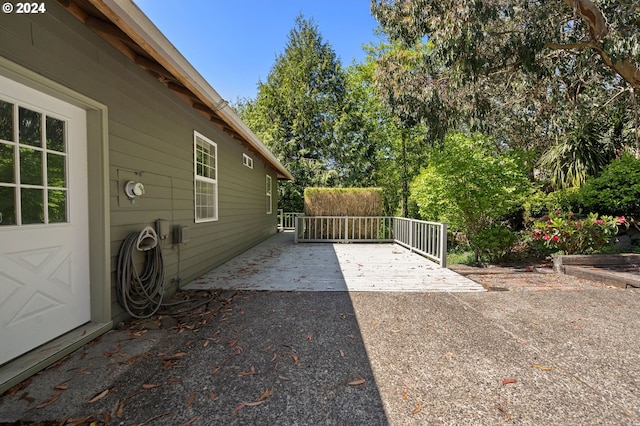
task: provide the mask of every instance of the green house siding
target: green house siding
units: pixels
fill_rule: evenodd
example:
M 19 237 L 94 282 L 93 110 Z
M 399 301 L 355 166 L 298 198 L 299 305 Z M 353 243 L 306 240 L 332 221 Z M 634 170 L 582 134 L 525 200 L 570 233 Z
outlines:
M 176 226 L 189 226 L 190 240 L 180 245 L 174 244 L 172 235 L 161 242 L 165 260 L 166 286 L 170 291 L 177 289 L 177 282 L 186 283 L 258 243 L 276 232 L 276 191 L 274 187 L 272 215 L 266 214 L 265 174 L 271 175 L 275 186 L 276 173 L 257 156 L 248 151 L 164 86 L 54 3 L 47 3 L 47 13 L 39 15 L 0 15 L 0 56 L 73 90 L 106 106 L 108 111 L 108 155 L 110 239 L 112 319 L 124 319 L 124 312 L 115 299 L 115 267 L 120 245 L 126 236 L 162 219 L 168 221 L 171 230 Z M 194 130 L 218 144 L 218 221 L 204 223 L 194 223 L 194 191 L 193 142 Z M 146 192 L 133 203 L 126 197 L 123 188 L 128 180 L 143 182 Z M 250 155 L 254 159 L 253 169 L 243 166 L 242 153 Z

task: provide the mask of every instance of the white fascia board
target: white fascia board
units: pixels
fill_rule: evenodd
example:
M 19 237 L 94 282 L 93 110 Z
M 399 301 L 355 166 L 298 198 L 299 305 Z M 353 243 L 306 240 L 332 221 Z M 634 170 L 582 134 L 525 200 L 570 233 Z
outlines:
M 197 95 L 202 101 L 223 118 L 232 128 L 245 137 L 250 144 L 271 163 L 274 168 L 286 179 L 294 179 L 291 174 L 228 105 L 228 104 L 199 73 L 138 7 L 130 0 L 89 0 L 94 6 L 108 17 L 116 25 L 137 43 L 158 62 L 180 79 L 183 84 Z

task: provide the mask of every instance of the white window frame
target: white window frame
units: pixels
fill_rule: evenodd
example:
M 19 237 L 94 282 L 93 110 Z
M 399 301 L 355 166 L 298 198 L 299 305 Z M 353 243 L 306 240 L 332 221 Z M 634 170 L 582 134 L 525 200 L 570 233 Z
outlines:
M 248 155 L 244 153 L 243 154 L 243 165 L 251 169 L 253 169 L 253 159 Z
M 218 220 L 218 166 L 217 144 L 208 138 L 194 130 L 194 147 L 193 149 L 194 155 L 194 218 L 196 223 L 210 222 Z M 203 152 L 207 157 L 208 160 L 214 160 L 206 164 L 200 165 L 213 170 L 213 176 L 206 176 L 199 174 L 198 159 L 199 143 L 201 146 L 208 145 L 209 152 Z M 209 198 L 205 192 L 198 191 L 199 185 L 207 186 L 212 190 Z M 201 215 L 203 208 L 210 211 L 211 214 Z M 203 199 L 210 198 L 204 203 L 200 202 Z
M 266 177 L 266 214 L 270 215 L 271 213 L 272 215 L 272 207 L 273 199 L 272 195 L 273 191 L 272 189 L 273 185 L 271 176 L 267 174 Z

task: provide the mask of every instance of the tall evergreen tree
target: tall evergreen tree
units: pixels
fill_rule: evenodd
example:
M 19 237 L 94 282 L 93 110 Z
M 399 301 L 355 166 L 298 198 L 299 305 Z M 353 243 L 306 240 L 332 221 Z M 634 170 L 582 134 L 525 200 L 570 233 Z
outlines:
M 290 31 L 284 53 L 277 56 L 266 82 L 259 82 L 257 98 L 241 107 L 241 116 L 290 171 L 296 180 L 280 185 L 280 207 L 290 211 L 302 211 L 304 187 L 313 186 L 335 186 L 341 182 L 340 155 L 343 150 L 336 135 L 335 127 L 345 104 L 345 75 L 338 58 L 329 44 L 324 42 L 316 24 L 300 15 L 296 19 L 294 28 Z

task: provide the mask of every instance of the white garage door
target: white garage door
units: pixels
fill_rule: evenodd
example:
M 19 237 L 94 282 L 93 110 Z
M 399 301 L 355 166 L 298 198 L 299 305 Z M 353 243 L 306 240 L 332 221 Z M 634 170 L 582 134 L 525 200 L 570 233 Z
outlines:
M 18 83 L 0 76 L 0 343 L 0 365 L 89 321 L 90 310 L 86 136 L 86 112 L 77 107 Z

